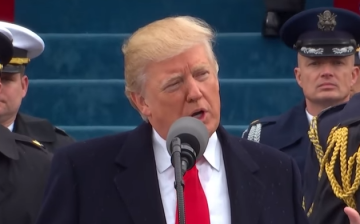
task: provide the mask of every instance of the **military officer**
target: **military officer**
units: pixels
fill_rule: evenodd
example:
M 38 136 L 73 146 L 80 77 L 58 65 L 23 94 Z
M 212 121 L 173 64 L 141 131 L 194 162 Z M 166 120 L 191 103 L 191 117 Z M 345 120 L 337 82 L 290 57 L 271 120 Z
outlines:
M 312 71 L 311 75 L 318 78 L 312 80 L 315 86 L 319 87 L 314 95 L 324 92 L 324 98 L 328 100 L 329 104 L 323 103 L 327 108 L 312 114 L 312 121 L 308 135 L 311 142 L 307 148 L 297 148 L 305 155 L 305 165 L 303 177 L 304 191 L 303 206 L 309 218 L 310 224 L 323 224 L 348 223 L 348 217 L 342 212 L 346 206 L 357 208 L 354 193 L 356 186 L 353 182 L 356 171 L 352 170 L 356 163 L 356 158 L 348 159 L 352 154 L 347 154 L 346 149 L 347 141 L 344 136 L 346 132 L 342 129 L 334 134 L 330 129 L 343 119 L 339 116 L 347 111 L 355 111 L 350 102 L 346 104 L 350 91 L 357 79 L 359 72 L 359 68 L 355 66 L 355 54 L 360 42 L 360 33 L 356 25 L 360 25 L 360 16 L 347 10 L 332 8 L 318 8 L 305 11 L 294 16 L 284 25 L 283 35 L 288 34 L 287 43 L 292 43 L 309 61 L 304 65 Z M 303 86 L 306 109 L 309 113 L 310 106 L 312 96 L 308 97 Z M 335 96 L 343 96 L 341 101 L 329 100 Z M 357 100 L 356 94 L 350 101 Z M 322 135 L 331 135 L 328 139 Z M 302 73 L 306 71 L 300 68 Z M 328 151 L 328 147 L 333 148 Z
M 326 8 L 316 8 L 307 10 L 295 15 L 286 22 L 282 28 L 280 34 L 283 41 L 289 48 L 295 49 L 298 53 L 298 66 L 294 70 L 296 80 L 298 84 L 303 91 L 305 100 L 288 111 L 278 116 L 262 118 L 252 123 L 248 129 L 243 135 L 244 138 L 266 144 L 278 149 L 293 157 L 296 161 L 303 176 L 307 153 L 310 143 L 308 132 L 312 118 L 328 107 L 343 103 L 349 100 L 352 87 L 356 81 L 359 74 L 359 68 L 354 67 L 354 57 L 356 46 L 351 41 L 351 37 L 357 38 L 360 37 L 360 32 L 353 27 L 348 27 L 343 15 L 351 15 L 346 17 L 355 20 L 360 18 L 360 16 L 344 9 Z
M 0 26 L 7 28 L 13 34 L 13 57 L 10 62 L 10 63 L 4 66 L 2 75 L 3 79 L 3 89 L 0 95 L 0 123 L 6 127 L 11 131 L 28 136 L 37 140 L 43 144 L 48 150 L 53 151 L 57 148 L 73 143 L 74 141 L 66 132 L 52 125 L 48 120 L 27 115 L 19 112 L 22 100 L 26 95 L 28 87 L 28 78 L 25 74 L 25 69 L 27 64 L 42 53 L 44 49 L 44 42 L 38 35 L 28 29 L 15 24 L 4 22 L 0 22 Z
M 360 129 L 360 114 L 359 109 L 360 107 L 359 78 L 353 89 L 354 96 L 346 103 L 329 108 L 322 112 L 316 119 L 311 127 L 311 131 L 314 141 L 310 148 L 309 161 L 307 164 L 307 170 L 314 170 L 318 172 L 322 169 L 323 176 L 321 176 L 318 184 L 315 183 L 314 187 L 306 189 L 306 193 L 305 197 L 311 197 L 311 194 L 316 194 L 313 196 L 314 206 L 322 208 L 312 215 L 312 219 L 320 220 L 325 220 L 326 214 L 332 215 L 328 217 L 339 222 L 346 220 L 344 215 L 337 212 L 347 205 L 359 210 L 360 197 L 360 193 L 358 188 L 359 180 L 355 180 L 351 175 L 350 182 L 354 188 L 350 191 L 341 180 L 350 176 L 341 171 L 341 169 L 351 170 L 355 175 L 359 175 L 356 167 L 357 161 L 341 168 L 341 161 L 345 162 L 350 161 L 349 157 L 357 155 L 358 147 L 360 143 L 359 133 Z M 320 154 L 327 155 L 322 158 L 321 167 L 317 158 L 316 148 L 321 149 Z M 360 63 L 359 56 L 359 47 L 355 56 L 355 66 L 359 67 Z M 346 157 L 339 158 L 339 153 L 343 153 Z M 346 193 L 350 197 L 345 197 L 339 193 Z M 332 161 L 339 159 L 335 162 L 332 168 Z M 326 201 L 321 199 L 326 197 Z
M 44 148 L 42 144 L 37 141 L 26 136 L 11 132 L 5 127 L 0 124 L 0 215 L 0 224 L 32 224 L 35 222 L 44 193 L 44 188 L 50 167 L 52 155 Z M 1 72 L 4 65 L 10 61 L 12 57 L 13 48 L 12 43 L 12 35 L 10 31 L 0 25 L 0 94 L 3 88 Z

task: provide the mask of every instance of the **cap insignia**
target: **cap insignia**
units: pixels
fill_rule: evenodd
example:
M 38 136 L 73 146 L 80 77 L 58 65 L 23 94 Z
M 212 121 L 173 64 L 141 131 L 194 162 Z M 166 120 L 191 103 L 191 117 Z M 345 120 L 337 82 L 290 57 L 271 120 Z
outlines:
M 332 49 L 334 54 L 339 54 L 350 53 L 354 51 L 354 47 L 352 46 L 348 46 L 346 47 L 338 48 L 334 48 Z
M 305 54 L 312 54 L 319 55 L 323 54 L 324 50 L 323 48 L 316 48 L 306 47 L 302 47 L 300 50 Z
M 322 31 L 333 31 L 336 25 L 337 24 L 335 18 L 338 16 L 333 13 L 332 14 L 329 10 L 325 10 L 324 12 L 319 14 L 318 16 L 319 20 L 317 26 L 318 24 L 318 28 Z

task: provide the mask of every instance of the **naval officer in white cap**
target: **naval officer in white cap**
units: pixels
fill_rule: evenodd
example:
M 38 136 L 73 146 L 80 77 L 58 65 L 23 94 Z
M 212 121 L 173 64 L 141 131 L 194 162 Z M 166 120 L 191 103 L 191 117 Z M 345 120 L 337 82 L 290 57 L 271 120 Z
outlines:
M 10 132 L 6 127 L 0 125 L 0 224 L 33 224 L 38 214 L 39 208 L 44 192 L 44 188 L 50 167 L 52 156 L 39 142 L 29 137 L 15 133 Z M 0 94 L 7 80 L 2 84 L 2 77 L 1 70 L 11 59 L 13 55 L 13 47 L 12 43 L 13 37 L 9 30 L 0 26 Z
M 40 142 L 51 152 L 55 149 L 72 143 L 75 141 L 62 130 L 52 125 L 48 120 L 19 113 L 22 100 L 26 95 L 29 81 L 27 76 L 25 74 L 26 65 L 33 59 L 39 56 L 44 51 L 44 42 L 37 34 L 26 28 L 15 24 L 4 22 L 0 22 L 0 26 L 6 28 L 12 33 L 13 39 L 13 56 L 10 62 L 3 69 L 3 84 L 2 91 L 0 94 L 0 122 L 3 126 L 8 127 L 10 131 L 32 137 Z

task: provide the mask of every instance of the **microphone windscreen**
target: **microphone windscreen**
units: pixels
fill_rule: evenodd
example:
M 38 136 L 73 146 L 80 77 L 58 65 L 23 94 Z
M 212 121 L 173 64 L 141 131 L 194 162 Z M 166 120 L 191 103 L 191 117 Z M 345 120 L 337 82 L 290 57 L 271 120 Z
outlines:
M 172 140 L 176 137 L 180 138 L 182 144 L 185 143 L 191 146 L 194 151 L 195 151 L 197 159 L 203 155 L 207 146 L 209 139 L 209 133 L 206 127 L 203 122 L 198 119 L 188 116 L 190 117 L 183 117 L 175 121 L 170 128 L 167 137 L 166 141 L 167 149 L 171 156 L 171 144 Z

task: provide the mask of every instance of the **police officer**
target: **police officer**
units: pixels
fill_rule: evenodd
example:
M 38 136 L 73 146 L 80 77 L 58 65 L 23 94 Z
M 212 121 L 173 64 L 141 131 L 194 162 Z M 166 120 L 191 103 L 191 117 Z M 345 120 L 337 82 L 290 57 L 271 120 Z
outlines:
M 298 66 L 294 70 L 296 80 L 298 84 L 302 89 L 305 97 L 305 101 L 278 116 L 262 118 L 252 123 L 248 129 L 243 135 L 244 138 L 266 144 L 278 149 L 292 156 L 296 161 L 303 176 L 307 153 L 310 143 L 308 132 L 312 118 L 317 115 L 323 110 L 331 106 L 340 104 L 349 101 L 351 90 L 359 74 L 359 68 L 354 67 L 354 56 L 356 49 L 356 44 L 357 38 L 360 38 L 360 30 L 354 27 L 360 16 L 343 9 L 327 8 L 316 8 L 301 12 L 288 20 L 281 29 L 281 38 L 288 47 L 294 49 L 298 52 Z M 343 22 L 346 19 L 356 22 L 349 26 L 347 21 Z
M 0 224 L 31 224 L 35 223 L 44 193 L 44 188 L 50 167 L 52 155 L 44 148 L 42 144 L 37 141 L 26 136 L 11 132 L 5 127 L 0 124 Z M 13 47 L 11 42 L 12 40 L 12 35 L 10 31 L 0 26 L 0 71 L 5 64 L 9 62 L 12 56 Z M 1 73 L 0 74 L 0 94 L 2 90 Z
M 48 150 L 53 151 L 57 148 L 73 143 L 75 141 L 64 131 L 52 125 L 48 120 L 27 115 L 19 112 L 22 100 L 26 95 L 28 87 L 28 78 L 25 74 L 25 68 L 28 63 L 42 53 L 44 49 L 44 42 L 38 35 L 26 28 L 10 23 L 4 22 L 0 22 L 0 26 L 7 28 L 13 34 L 13 57 L 10 62 L 10 63 L 4 66 L 2 75 L 3 79 L 3 90 L 0 96 L 0 123 L 14 132 L 28 136 L 36 139 L 45 146 Z

